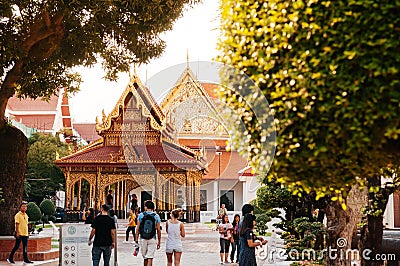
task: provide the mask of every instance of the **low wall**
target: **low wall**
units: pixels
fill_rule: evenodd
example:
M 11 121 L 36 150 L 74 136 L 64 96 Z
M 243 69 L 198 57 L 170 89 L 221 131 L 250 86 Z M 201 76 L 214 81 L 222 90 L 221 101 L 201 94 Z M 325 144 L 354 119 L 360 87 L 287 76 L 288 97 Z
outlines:
M 28 255 L 30 260 L 36 261 L 40 261 L 52 259 L 57 258 L 59 253 L 58 249 L 51 249 L 51 241 L 52 237 L 48 236 L 30 236 L 28 243 Z M 0 261 L 5 260 L 9 257 L 9 255 L 13 248 L 15 243 L 15 238 L 12 236 L 0 236 Z M 23 254 L 22 250 L 23 246 L 21 241 L 20 247 L 15 254 L 14 260 L 19 261 L 23 260 Z

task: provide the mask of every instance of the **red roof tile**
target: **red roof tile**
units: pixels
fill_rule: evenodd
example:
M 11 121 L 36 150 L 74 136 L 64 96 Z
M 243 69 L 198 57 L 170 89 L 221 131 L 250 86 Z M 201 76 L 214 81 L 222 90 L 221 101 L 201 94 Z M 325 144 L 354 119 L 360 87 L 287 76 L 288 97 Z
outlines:
M 238 172 L 239 176 L 255 176 L 259 174 L 255 173 L 254 173 L 252 168 L 253 167 L 247 166 Z
M 70 116 L 70 113 L 69 106 L 61 106 L 62 117 L 63 116 Z
M 182 138 L 178 140 L 179 144 L 186 146 L 193 149 L 198 149 L 203 147 L 204 146 L 206 148 L 215 148 L 216 146 L 220 146 L 221 148 L 225 148 L 227 145 L 227 140 L 219 139 L 184 139 Z
M 39 130 L 40 131 L 48 130 L 52 130 L 54 123 L 55 115 L 50 114 L 48 115 L 41 115 L 36 114 L 32 115 L 14 115 L 15 121 L 24 123 L 27 127 L 35 128 Z
M 40 99 L 32 100 L 34 99 L 22 99 L 22 100 L 15 97 L 13 97 L 8 100 L 7 107 L 9 110 L 16 111 L 51 111 L 55 112 L 57 108 L 58 100 L 59 97 L 53 95 L 48 102 Z
M 247 161 L 236 152 L 232 152 L 222 151 L 220 159 L 220 178 L 227 180 L 231 179 L 235 180 L 239 179 L 238 172 L 242 169 L 247 165 Z M 214 152 L 207 152 L 206 157 L 207 155 L 207 163 L 209 161 L 208 170 L 202 180 L 216 180 L 219 176 L 219 156 Z
M 96 130 L 96 124 L 94 123 L 74 123 L 74 129 L 77 131 L 81 138 L 88 142 L 91 142 L 97 140 L 101 138 L 101 136 L 99 136 Z
M 207 93 L 211 98 L 219 98 L 216 93 L 216 89 L 220 86 L 218 84 L 206 83 L 201 83 L 201 84 Z
M 170 147 L 168 143 L 162 146 L 158 145 L 134 146 L 135 152 L 139 159 L 132 164 L 151 163 L 155 165 L 160 164 L 173 164 L 177 166 L 188 164 L 197 164 L 197 161 L 181 152 Z M 100 141 L 99 144 L 95 144 L 91 147 L 85 148 L 75 153 L 65 157 L 57 161 L 57 164 L 61 165 L 73 163 L 112 163 L 117 161 L 117 157 L 121 154 L 121 147 L 117 146 L 102 146 Z M 119 163 L 125 164 L 125 160 Z

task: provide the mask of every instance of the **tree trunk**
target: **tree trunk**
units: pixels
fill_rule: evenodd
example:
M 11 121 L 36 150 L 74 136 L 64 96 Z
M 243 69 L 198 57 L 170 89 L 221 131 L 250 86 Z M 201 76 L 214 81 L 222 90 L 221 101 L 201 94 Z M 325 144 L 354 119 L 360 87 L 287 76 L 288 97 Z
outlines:
M 371 252 L 365 253 L 367 257 L 361 256 L 361 265 L 371 266 L 375 266 L 382 265 L 384 261 L 379 261 L 375 260 L 377 254 L 382 254 L 381 247 L 382 247 L 383 227 L 383 215 L 376 216 L 368 215 L 367 218 L 367 225 L 364 226 L 361 232 L 361 236 L 359 244 L 360 255 L 368 248 Z
M 340 203 L 338 201 L 332 202 L 328 202 L 328 205 L 326 209 L 328 234 L 327 239 L 327 265 L 351 265 L 351 260 L 357 259 L 351 251 L 350 253 L 353 236 L 355 236 L 357 231 L 357 224 L 361 222 L 362 216 L 362 208 L 366 206 L 367 202 L 367 195 L 365 189 L 361 190 L 358 186 L 353 186 L 349 193 L 346 200 L 347 209 L 343 210 Z
M 22 200 L 24 185 L 24 178 L 26 167 L 26 160 L 28 147 L 28 143 L 27 139 L 21 131 L 14 127 L 7 125 L 0 130 L 0 188 L 2 188 L 2 197 L 4 200 L 0 205 L 0 236 L 12 235 L 14 231 L 14 216 L 19 209 L 20 204 Z
M 351 243 L 352 236 L 356 225 L 351 218 L 351 209 L 343 210 L 340 203 L 338 201 L 334 201 L 329 203 L 326 209 L 327 221 L 327 252 L 326 254 L 327 258 L 326 265 L 350 265 L 351 263 L 350 259 L 345 257 L 346 251 L 350 247 L 349 243 Z
M 383 215 L 386 209 L 387 204 L 389 196 L 394 192 L 395 188 L 393 187 L 383 188 L 381 185 L 381 176 L 378 174 L 368 179 L 368 187 L 379 187 L 379 191 L 376 193 L 372 192 L 368 193 L 369 205 L 368 207 L 371 213 L 376 213 L 377 209 L 379 211 L 376 215 L 370 214 L 367 215 L 367 224 L 362 228 L 361 233 L 359 245 L 359 249 L 361 253 L 368 248 L 371 252 L 367 254 L 370 259 L 365 257 L 361 256 L 361 265 L 375 266 L 384 264 L 382 260 L 375 260 L 375 258 L 380 258 L 380 256 L 375 256 L 378 254 L 383 254 L 381 249 L 382 245 L 383 231 Z

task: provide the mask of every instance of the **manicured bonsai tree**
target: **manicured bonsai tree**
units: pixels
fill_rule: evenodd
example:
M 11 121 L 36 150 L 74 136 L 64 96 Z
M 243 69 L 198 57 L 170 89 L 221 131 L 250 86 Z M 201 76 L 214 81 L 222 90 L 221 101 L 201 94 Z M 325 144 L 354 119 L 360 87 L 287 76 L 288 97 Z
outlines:
M 39 208 L 35 202 L 30 202 L 27 204 L 27 208 L 26 212 L 29 218 L 29 222 L 34 223 L 40 221 L 42 216 L 40 208 Z
M 29 230 L 30 232 L 34 231 L 35 227 L 36 224 L 39 223 L 42 217 L 41 211 L 40 209 L 35 202 L 29 202 L 27 205 L 27 210 L 26 212 L 29 218 Z
M 40 204 L 40 209 L 43 215 L 42 215 L 41 219 L 43 223 L 43 227 L 44 227 L 44 223 L 48 223 L 48 221 L 55 221 L 56 219 L 54 216 L 55 210 L 56 208 L 54 204 L 51 200 L 47 199 L 44 199 Z

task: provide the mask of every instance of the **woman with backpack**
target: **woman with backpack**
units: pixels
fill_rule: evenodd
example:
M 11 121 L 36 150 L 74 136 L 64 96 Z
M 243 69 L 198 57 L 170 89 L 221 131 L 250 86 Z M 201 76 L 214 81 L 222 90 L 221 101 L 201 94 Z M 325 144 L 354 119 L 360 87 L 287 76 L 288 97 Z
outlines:
M 176 209 L 171 211 L 171 219 L 166 222 L 166 229 L 168 236 L 166 242 L 166 246 L 167 266 L 172 266 L 173 258 L 174 256 L 174 265 L 179 266 L 182 253 L 182 243 L 181 238 L 185 236 L 185 231 L 183 223 L 178 220 L 180 216 L 181 211 L 180 209 Z

